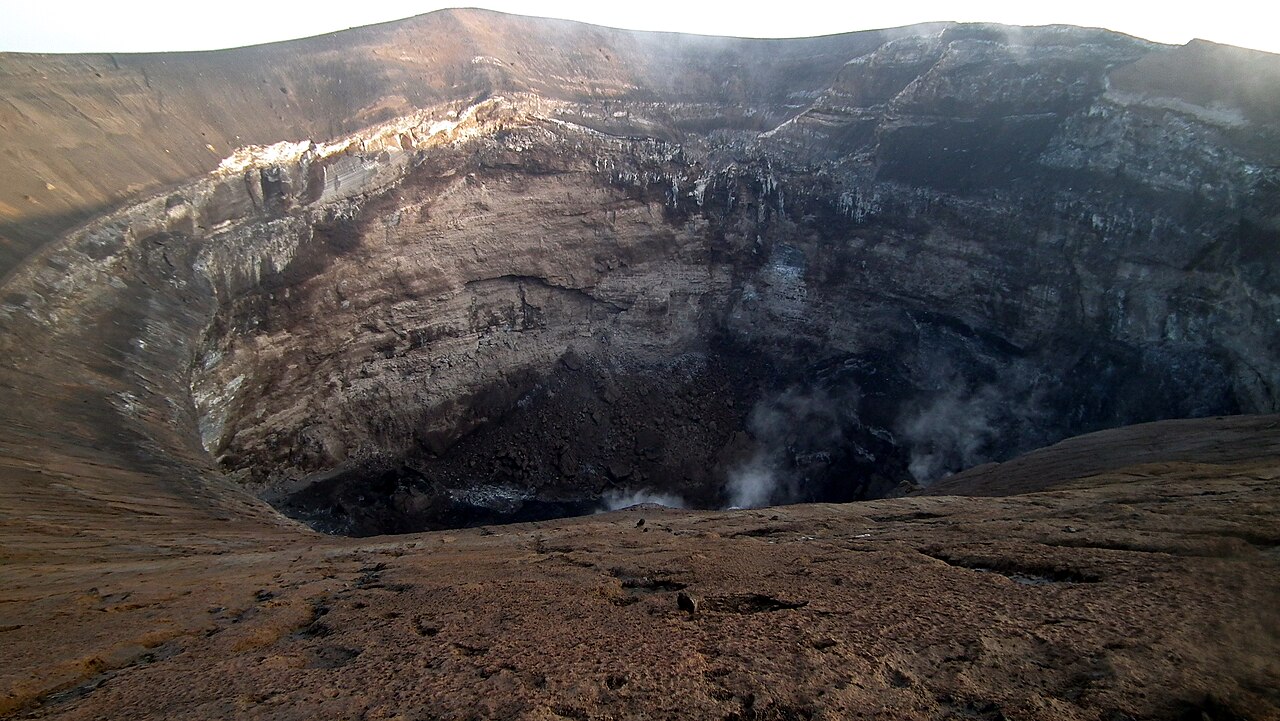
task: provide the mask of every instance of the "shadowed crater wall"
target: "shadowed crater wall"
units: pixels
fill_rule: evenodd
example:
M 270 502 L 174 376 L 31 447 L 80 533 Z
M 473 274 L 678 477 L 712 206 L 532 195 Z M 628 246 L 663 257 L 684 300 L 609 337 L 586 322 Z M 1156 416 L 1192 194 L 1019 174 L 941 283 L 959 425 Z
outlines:
M 951 25 L 780 43 L 607 32 L 585 64 L 616 85 L 585 90 L 539 87 L 515 59 L 476 54 L 462 72 L 466 91 L 325 144 L 302 142 L 244 149 L 210 174 L 87 225 L 24 264 L 6 284 L 4 318 L 13 339 L 47 336 L 58 349 L 106 342 L 112 416 L 144 440 L 128 447 L 139 460 L 173 455 L 175 447 L 323 531 L 363 535 L 563 516 L 646 500 L 708 508 L 880 497 L 1090 430 L 1163 418 L 1277 410 L 1277 172 L 1275 95 L 1218 93 L 1200 76 L 1182 88 L 1169 74 L 1187 53 L 1209 53 L 1229 72 L 1276 78 L 1275 56 L 1159 46 L 1102 31 Z M 686 65 L 657 81 L 659 61 L 637 59 L 658 44 Z M 587 29 L 553 23 L 585 53 Z M 111 338 L 88 318 L 114 318 Z

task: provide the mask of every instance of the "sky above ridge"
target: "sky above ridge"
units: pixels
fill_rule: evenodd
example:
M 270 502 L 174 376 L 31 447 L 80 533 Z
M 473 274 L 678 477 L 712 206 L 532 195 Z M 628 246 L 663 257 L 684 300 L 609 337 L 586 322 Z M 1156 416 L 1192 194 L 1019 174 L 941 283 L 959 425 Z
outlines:
M 879 2 L 796 0 L 764 3 L 656 0 L 637 2 L 576 2 L 560 0 L 472 2 L 471 6 L 507 12 L 569 19 L 622 28 L 758 37 L 793 37 L 889 27 L 938 20 L 983 21 L 1022 25 L 1069 24 L 1107 28 L 1161 42 L 1179 44 L 1197 38 L 1280 53 L 1280 4 L 1272 0 L 1133 2 L 1126 0 L 1066 0 L 1054 3 L 997 0 Z M 142 52 L 216 49 L 292 39 L 403 18 L 454 5 L 418 0 L 379 0 L 375 2 L 273 1 L 223 0 L 207 3 L 180 3 L 146 0 L 109 2 L 77 0 L 0 0 L 0 51 L 43 52 Z

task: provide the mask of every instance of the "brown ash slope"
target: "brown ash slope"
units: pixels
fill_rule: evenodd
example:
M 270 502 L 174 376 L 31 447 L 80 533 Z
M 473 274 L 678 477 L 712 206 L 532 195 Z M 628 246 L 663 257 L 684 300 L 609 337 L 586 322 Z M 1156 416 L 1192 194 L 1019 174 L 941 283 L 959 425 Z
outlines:
M 6 460 L 6 476 L 37 487 L 49 474 L 80 492 L 52 499 L 45 512 L 73 511 L 91 492 L 97 510 L 92 523 L 37 532 L 7 521 L 0 525 L 0 630 L 7 656 L 0 668 L 0 712 L 16 718 L 259 719 L 359 718 L 512 719 L 1013 719 L 1055 721 L 1280 719 L 1279 467 L 1280 416 L 1145 425 L 1078 438 L 1056 460 L 1085 466 L 1120 445 L 1200 447 L 1174 462 L 1123 467 L 1042 491 L 1000 498 L 945 496 L 723 512 L 638 509 L 596 517 L 371 539 L 326 537 L 301 528 L 270 530 L 245 518 L 197 518 L 161 494 L 132 498 L 126 477 L 95 489 L 52 464 L 36 471 Z M 1230 456 L 1212 449 L 1230 437 L 1240 444 Z

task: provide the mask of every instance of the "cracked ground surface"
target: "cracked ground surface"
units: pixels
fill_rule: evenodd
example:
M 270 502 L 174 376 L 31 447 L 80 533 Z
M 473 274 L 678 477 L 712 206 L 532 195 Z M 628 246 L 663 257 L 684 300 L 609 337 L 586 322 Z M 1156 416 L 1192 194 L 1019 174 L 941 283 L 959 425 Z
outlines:
M 1046 472 L 1046 488 L 999 497 L 938 496 L 714 513 L 643 507 L 581 519 L 367 539 L 328 538 L 297 527 L 264 529 L 255 544 L 249 532 L 190 527 L 192 548 L 121 544 L 41 562 L 7 542 L 0 605 L 5 710 L 17 718 L 273 718 L 463 719 L 467 718 L 978 719 L 1280 719 L 1280 529 L 1275 417 L 1129 428 L 1074 440 L 1066 449 L 1085 465 L 1098 449 L 1146 433 L 1144 448 L 1228 423 L 1238 438 L 1230 454 L 1211 443 L 1164 463 L 1145 462 L 1073 479 Z

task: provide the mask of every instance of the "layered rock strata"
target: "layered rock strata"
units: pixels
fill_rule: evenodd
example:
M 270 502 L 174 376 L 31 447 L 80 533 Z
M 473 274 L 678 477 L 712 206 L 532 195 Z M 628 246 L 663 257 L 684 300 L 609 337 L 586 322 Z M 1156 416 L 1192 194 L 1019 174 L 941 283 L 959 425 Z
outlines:
M 1267 411 L 1277 408 L 1276 187 L 1274 102 L 1248 89 L 1215 89 L 1204 77 L 1168 78 L 1190 54 L 1215 60 L 1201 75 L 1256 66 L 1264 83 L 1276 59 L 1197 45 L 1170 49 L 1095 30 L 949 26 L 822 40 L 821 63 L 786 54 L 788 83 L 722 87 L 760 57 L 758 44 L 725 42 L 719 76 L 618 89 L 607 100 L 526 89 L 435 104 L 339 139 L 242 148 L 210 174 L 94 221 L 20 266 L 6 284 L 4 316 L 11 374 L 31 373 L 31 338 L 54 349 L 102 346 L 112 415 L 163 457 L 174 444 L 323 529 L 365 533 L 578 512 L 647 492 L 702 507 L 875 497 L 1083 431 L 1159 418 Z M 511 88 L 514 70 L 496 57 L 475 56 L 472 81 Z

